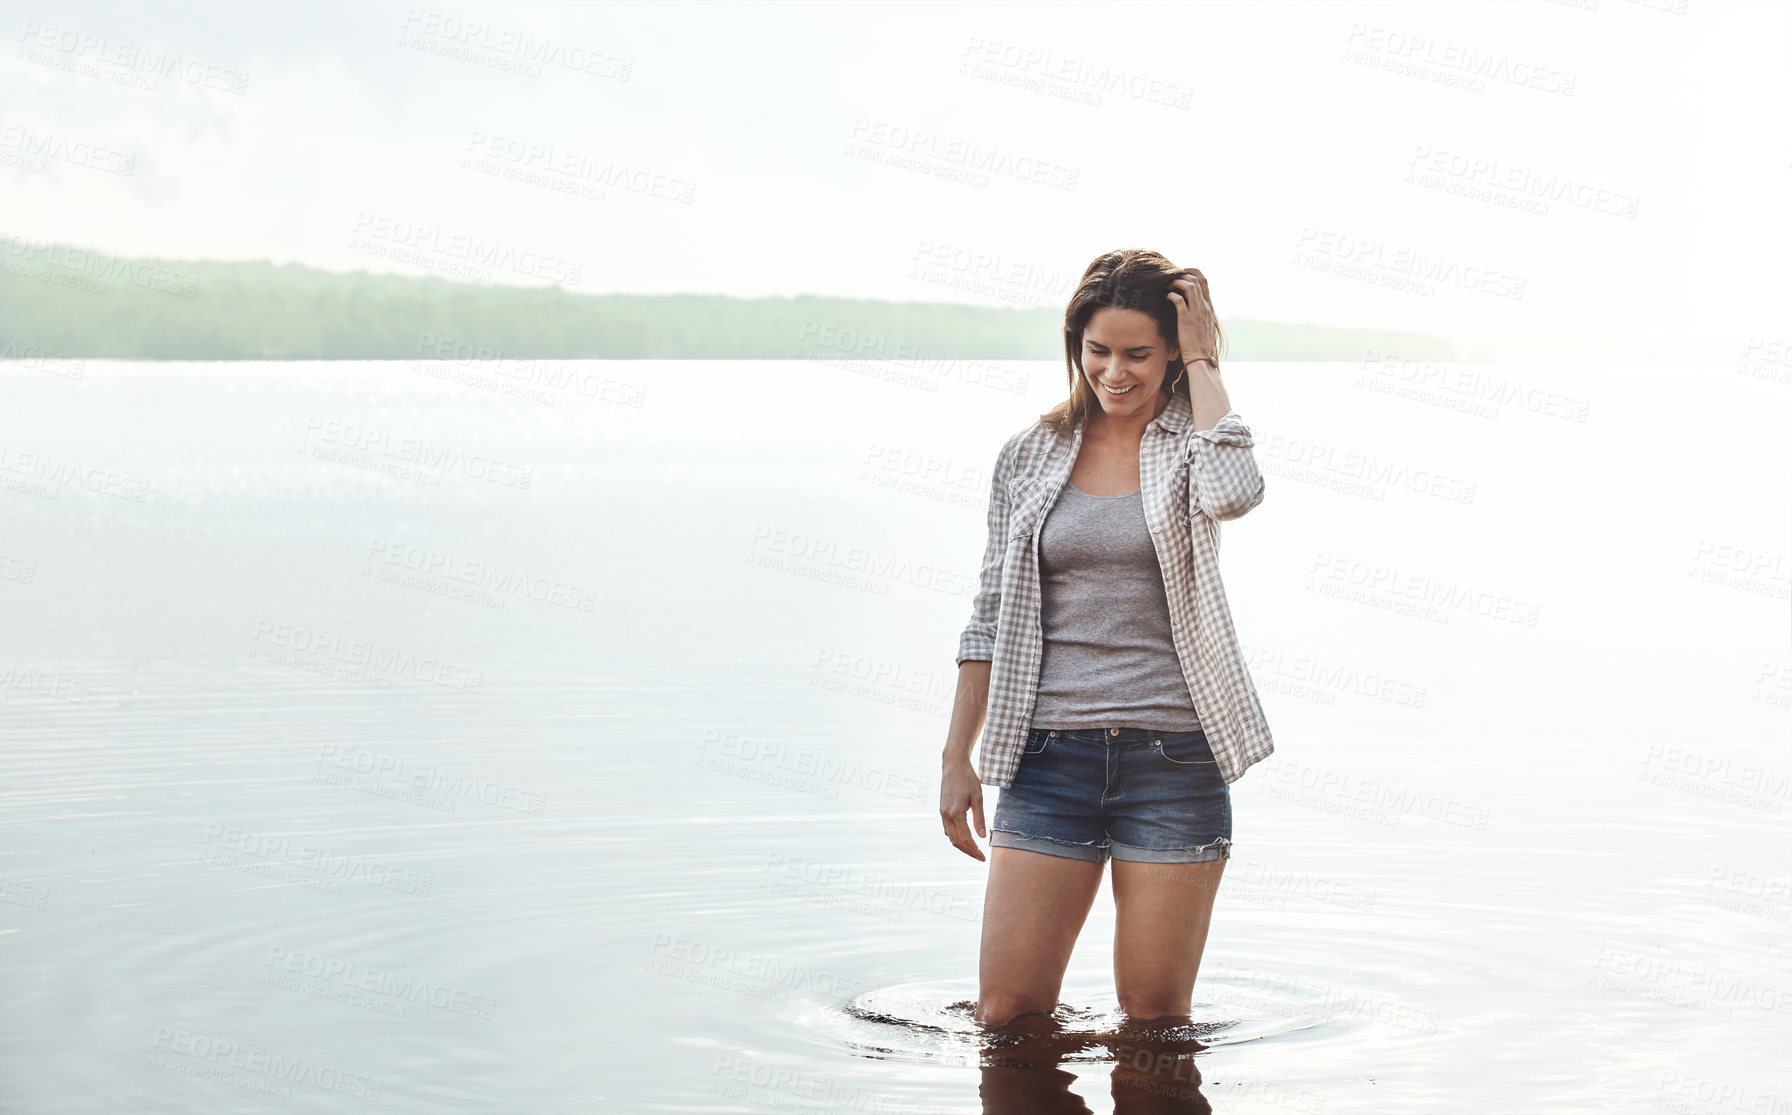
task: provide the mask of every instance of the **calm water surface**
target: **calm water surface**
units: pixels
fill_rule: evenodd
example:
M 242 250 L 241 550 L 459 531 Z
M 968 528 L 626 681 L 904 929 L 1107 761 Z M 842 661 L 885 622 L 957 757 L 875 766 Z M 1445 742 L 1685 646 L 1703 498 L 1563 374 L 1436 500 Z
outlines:
M 995 449 L 1062 390 L 1052 364 L 581 363 L 499 368 L 397 363 L 87 365 L 0 367 L 0 1109 L 22 1112 L 1483 1112 L 1786 1111 L 1792 905 L 1787 388 L 1722 368 L 1463 366 L 1448 376 L 1343 364 L 1233 364 L 1227 376 L 1235 407 L 1255 429 L 1267 500 L 1223 531 L 1222 568 L 1279 751 L 1233 786 L 1237 830 L 1189 1028 L 1117 1033 L 1106 883 L 1073 960 L 1055 1036 L 996 1042 L 971 1024 L 984 867 L 950 849 L 936 818 L 937 769 Z

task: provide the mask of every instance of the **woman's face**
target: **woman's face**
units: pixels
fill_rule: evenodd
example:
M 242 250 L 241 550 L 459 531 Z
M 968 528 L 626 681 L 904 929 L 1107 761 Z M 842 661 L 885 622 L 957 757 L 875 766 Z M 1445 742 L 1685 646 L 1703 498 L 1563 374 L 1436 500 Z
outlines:
M 1155 414 L 1168 362 L 1178 355 L 1176 347 L 1163 341 L 1153 317 L 1141 311 L 1104 305 L 1093 312 L 1083 334 L 1082 359 L 1084 374 L 1107 416 Z

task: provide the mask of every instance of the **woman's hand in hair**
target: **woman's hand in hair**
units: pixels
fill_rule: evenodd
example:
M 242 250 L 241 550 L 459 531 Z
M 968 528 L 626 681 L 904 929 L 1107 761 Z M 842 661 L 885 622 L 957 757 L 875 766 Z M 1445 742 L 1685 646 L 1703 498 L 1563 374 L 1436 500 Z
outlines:
M 1214 351 L 1215 317 L 1205 277 L 1196 268 L 1183 268 L 1181 277 L 1173 281 L 1168 297 L 1177 308 L 1178 332 L 1178 347 L 1184 364 L 1193 367 L 1204 361 L 1218 357 Z

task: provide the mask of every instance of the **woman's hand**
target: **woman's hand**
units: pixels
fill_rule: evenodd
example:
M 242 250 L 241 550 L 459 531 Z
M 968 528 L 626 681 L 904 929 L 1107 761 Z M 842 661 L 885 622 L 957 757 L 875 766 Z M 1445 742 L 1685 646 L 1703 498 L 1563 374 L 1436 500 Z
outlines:
M 1217 353 L 1210 350 L 1213 341 L 1215 317 L 1208 290 L 1206 279 L 1197 268 L 1184 268 L 1183 277 L 1173 281 L 1173 288 L 1167 296 L 1177 308 L 1178 330 L 1178 345 L 1184 365 L 1192 367 L 1198 362 L 1217 357 Z
M 974 821 L 976 832 L 987 839 L 984 817 L 981 783 L 969 758 L 947 759 L 942 767 L 940 812 L 945 832 L 954 845 L 972 858 L 983 861 L 986 857 L 973 838 L 964 814 L 969 811 Z

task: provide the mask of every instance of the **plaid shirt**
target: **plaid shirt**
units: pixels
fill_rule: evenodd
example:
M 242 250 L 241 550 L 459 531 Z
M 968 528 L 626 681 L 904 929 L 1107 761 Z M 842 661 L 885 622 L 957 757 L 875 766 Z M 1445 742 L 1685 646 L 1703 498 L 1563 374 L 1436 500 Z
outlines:
M 1190 694 L 1224 779 L 1229 784 L 1274 750 L 1272 737 L 1236 639 L 1218 565 L 1219 521 L 1240 517 L 1261 501 L 1265 484 L 1253 458 L 1251 430 L 1231 411 L 1210 430 L 1194 431 L 1190 402 L 1176 395 L 1145 428 L 1140 451 L 1142 503 L 1163 573 L 1174 641 Z M 980 746 L 982 783 L 1005 788 L 1013 783 L 1034 709 L 1042 650 L 1038 529 L 1077 459 L 1083 435 L 1079 427 L 1066 445 L 1038 420 L 1005 442 L 996 459 L 987 514 L 988 540 L 971 617 L 960 638 L 956 661 L 992 660 L 989 703 Z

